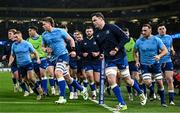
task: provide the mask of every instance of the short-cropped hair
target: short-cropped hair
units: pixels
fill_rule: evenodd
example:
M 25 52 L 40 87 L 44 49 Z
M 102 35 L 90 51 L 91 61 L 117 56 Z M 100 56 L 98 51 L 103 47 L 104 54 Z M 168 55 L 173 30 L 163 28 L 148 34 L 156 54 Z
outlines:
M 51 23 L 51 27 L 52 25 L 54 28 L 55 24 L 54 19 L 51 17 L 46 17 L 41 20 L 47 22 Z
M 101 12 L 97 12 L 92 14 L 91 15 L 92 18 L 94 16 L 102 18 L 104 21 L 104 16 Z

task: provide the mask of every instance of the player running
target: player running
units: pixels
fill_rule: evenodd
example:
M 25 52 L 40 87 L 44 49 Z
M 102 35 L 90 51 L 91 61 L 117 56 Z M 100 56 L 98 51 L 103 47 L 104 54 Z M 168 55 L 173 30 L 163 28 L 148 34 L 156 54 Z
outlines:
M 22 83 L 23 83 L 27 82 L 31 87 L 33 90 L 35 94 L 36 92 L 37 98 L 35 99 L 39 100 L 41 99 L 42 91 L 42 90 L 37 81 L 36 78 L 33 73 L 33 66 L 32 61 L 30 57 L 30 53 L 34 54 L 35 58 L 37 59 L 37 63 L 40 64 L 40 60 L 38 54 L 30 43 L 24 40 L 23 41 L 22 34 L 20 31 L 17 31 L 14 33 L 15 35 L 16 42 L 13 43 L 11 50 L 11 55 L 9 61 L 8 66 L 11 66 L 14 60 L 15 59 L 17 63 L 18 69 L 22 78 Z
M 103 57 L 104 55 L 106 66 L 105 73 L 106 75 L 110 86 L 118 100 L 120 110 L 126 110 L 127 108 L 127 106 L 122 97 L 120 89 L 116 82 L 116 78 L 118 69 L 120 70 L 121 74 L 125 81 L 128 85 L 133 87 L 138 93 L 140 98 L 140 101 L 141 105 L 145 105 L 146 103 L 146 99 L 142 91 L 137 83 L 137 82 L 132 79 L 131 79 L 128 66 L 128 63 L 125 51 L 124 46 L 129 40 L 129 39 L 127 36 L 118 26 L 110 24 L 106 24 L 105 21 L 104 17 L 102 13 L 94 13 L 90 16 L 92 17 L 92 21 L 94 25 L 98 30 L 95 35 L 97 39 L 96 40 L 100 48 L 101 53 L 101 57 Z
M 139 53 L 139 55 L 138 57 L 136 53 L 135 61 L 136 59 L 136 64 L 137 66 L 141 66 L 142 73 L 142 77 L 144 82 L 149 89 L 150 89 L 150 97 L 153 96 L 154 92 L 154 89 L 152 85 L 152 73 L 154 78 L 157 81 L 160 95 L 161 100 L 161 104 L 163 107 L 167 107 L 165 100 L 164 86 L 163 84 L 161 70 L 160 61 L 159 63 L 160 58 L 167 54 L 167 50 L 165 46 L 161 40 L 158 37 L 151 35 L 152 29 L 150 25 L 148 24 L 144 24 L 142 27 L 142 37 L 139 38 L 136 42 L 135 46 L 135 50 L 134 51 Z M 161 50 L 160 52 L 158 51 Z
M 159 34 L 156 36 L 160 38 L 166 47 L 168 51 L 168 53 L 160 59 L 161 66 L 162 70 L 165 75 L 165 77 L 167 81 L 168 85 L 169 101 L 170 105 L 175 105 L 174 100 L 174 92 L 173 77 L 173 64 L 171 58 L 171 53 L 174 57 L 175 53 L 172 43 L 173 41 L 171 36 L 166 34 L 166 30 L 167 32 L 165 25 L 162 24 L 158 25 L 158 26 L 157 30 Z
M 66 98 L 65 97 L 66 80 L 68 84 L 70 84 L 80 90 L 82 95 L 84 96 L 82 97 L 86 100 L 88 99 L 88 95 L 87 90 L 80 85 L 76 80 L 70 77 L 69 72 L 69 56 L 68 52 L 66 48 L 66 43 L 65 45 L 66 40 L 69 41 L 71 49 L 70 55 L 72 56 L 70 57 L 75 57 L 76 55 L 75 48 L 75 44 L 73 38 L 64 30 L 60 28 L 55 28 L 54 26 L 54 22 L 53 18 L 49 17 L 46 17 L 42 19 L 42 27 L 43 27 L 45 31 L 42 35 L 43 39 L 43 44 L 45 48 L 46 46 L 46 51 L 49 53 L 51 53 L 51 57 L 50 58 L 51 63 L 55 68 L 54 72 L 58 83 L 60 94 L 59 92 L 60 96 L 59 99 L 56 101 L 54 102 L 57 103 L 62 104 L 67 102 Z

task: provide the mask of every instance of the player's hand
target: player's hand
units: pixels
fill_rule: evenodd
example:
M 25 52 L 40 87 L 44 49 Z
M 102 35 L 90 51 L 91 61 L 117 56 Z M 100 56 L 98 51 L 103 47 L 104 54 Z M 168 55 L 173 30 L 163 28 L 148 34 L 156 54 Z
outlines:
M 76 52 L 75 51 L 71 51 L 70 54 L 71 57 L 76 57 Z
M 137 60 L 135 64 L 137 68 L 138 67 L 139 69 L 140 65 L 140 62 L 138 61 Z
M 154 59 L 157 61 L 159 61 L 161 57 L 159 55 L 155 55 L 157 56 L 154 56 Z
M 2 58 L 2 60 L 6 60 L 7 56 L 8 55 L 4 55 Z
M 112 50 L 109 52 L 110 56 L 115 56 L 117 52 L 116 50 Z
M 12 64 L 10 63 L 8 63 L 8 67 L 11 67 Z
M 40 64 L 41 62 L 41 60 L 39 59 L 37 59 L 37 63 Z
M 77 60 L 80 60 L 82 58 L 79 56 L 77 56 Z
M 52 51 L 52 49 L 48 47 L 46 47 L 46 51 L 47 53 L 51 53 Z
M 92 52 L 92 56 L 95 57 L 97 57 L 98 56 L 100 52 Z
M 104 54 L 100 54 L 100 59 L 103 60 L 104 58 Z
M 174 54 L 176 54 L 174 50 L 171 50 L 171 55 L 174 56 L 176 55 Z
M 87 57 L 88 55 L 89 54 L 85 52 L 84 54 L 83 52 L 83 57 Z

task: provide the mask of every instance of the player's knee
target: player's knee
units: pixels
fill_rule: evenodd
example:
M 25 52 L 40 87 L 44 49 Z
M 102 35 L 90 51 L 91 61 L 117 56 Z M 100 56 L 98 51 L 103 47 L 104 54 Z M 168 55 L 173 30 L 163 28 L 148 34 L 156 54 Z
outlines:
M 108 67 L 110 68 L 106 68 L 105 72 L 106 76 L 116 76 L 117 74 L 117 68 L 115 67 Z
M 124 78 L 125 81 L 128 86 L 133 86 L 134 83 L 133 78 L 132 80 L 130 76 L 128 76 Z
M 116 81 L 114 77 L 116 76 L 113 76 L 109 75 L 107 79 L 109 84 L 111 85 L 116 83 Z
M 63 72 L 60 70 L 55 70 L 55 76 L 58 78 L 63 76 Z
M 143 80 L 143 82 L 146 86 L 150 86 L 152 82 L 151 79 L 145 79 L 147 80 Z
M 125 78 L 130 76 L 129 68 L 127 68 L 123 70 L 120 70 L 122 77 Z

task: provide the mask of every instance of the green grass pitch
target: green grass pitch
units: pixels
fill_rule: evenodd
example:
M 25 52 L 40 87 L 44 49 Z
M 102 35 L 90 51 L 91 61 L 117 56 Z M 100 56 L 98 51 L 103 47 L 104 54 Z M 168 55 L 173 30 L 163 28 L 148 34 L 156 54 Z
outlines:
M 40 113 L 51 113 L 55 112 L 70 113 L 112 113 L 109 110 L 89 100 L 85 101 L 83 100 L 81 96 L 80 95 L 78 100 L 70 100 L 68 99 L 67 103 L 62 105 L 57 105 L 53 102 L 58 99 L 58 96 L 52 96 L 46 97 L 39 101 L 37 101 L 35 96 L 34 94 L 27 97 L 23 97 L 23 93 L 22 92 L 14 93 L 13 90 L 11 78 L 11 74 L 8 72 L 0 72 L 0 113 L 19 113 L 19 112 L 23 113 L 27 112 Z M 133 112 L 150 113 L 160 113 L 164 112 L 168 113 L 173 112 L 180 113 L 180 96 L 175 96 L 175 100 L 176 106 L 170 106 L 169 103 L 167 108 L 165 108 L 161 107 L 160 104 L 159 100 L 156 100 L 152 102 L 148 101 L 146 105 L 147 106 L 141 106 L 139 103 L 139 98 L 135 97 L 133 102 L 130 102 L 127 97 L 127 95 L 124 84 L 122 84 L 122 93 L 125 100 L 128 106 L 128 110 L 122 112 L 130 113 L 128 112 L 135 113 Z M 114 95 L 110 96 L 109 97 L 106 93 L 105 96 L 105 104 L 113 108 L 117 105 L 117 101 Z M 67 99 L 69 96 L 69 94 L 67 90 Z M 168 100 L 168 96 L 166 95 L 166 102 Z M 167 95 L 167 87 L 166 89 L 166 93 Z

